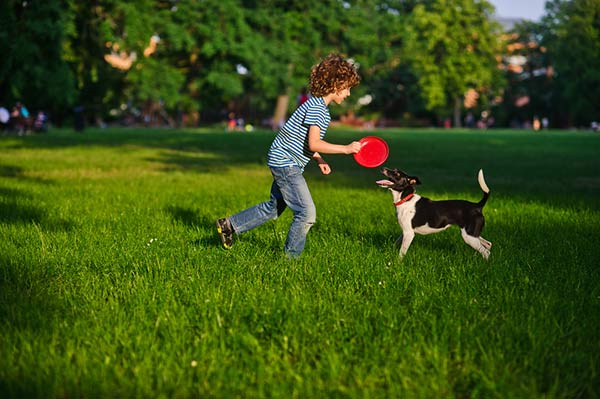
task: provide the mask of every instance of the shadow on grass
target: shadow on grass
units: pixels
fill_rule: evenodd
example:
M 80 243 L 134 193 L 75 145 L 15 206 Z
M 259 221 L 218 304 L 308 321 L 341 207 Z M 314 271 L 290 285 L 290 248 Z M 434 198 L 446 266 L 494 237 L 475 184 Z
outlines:
M 0 397 L 13 398 L 29 398 L 46 396 L 43 390 L 45 386 L 43 377 L 37 372 L 23 367 L 19 354 L 21 349 L 28 353 L 26 347 L 31 344 L 35 347 L 39 347 L 42 341 L 49 338 L 56 329 L 57 324 L 64 320 L 67 313 L 67 304 L 56 294 L 59 278 L 51 266 L 40 262 L 34 262 L 11 258 L 4 254 L 0 254 L 0 329 L 3 333 L 3 341 L 1 350 L 8 350 L 3 356 L 4 363 L 0 372 L 3 376 L 0 380 Z M 35 336 L 34 342 L 24 342 L 22 337 Z
M 202 130 L 126 129 L 89 129 L 83 134 L 76 134 L 68 130 L 56 130 L 44 135 L 19 137 L 2 147 L 7 150 L 34 149 L 60 149 L 78 147 L 85 148 L 98 147 L 113 148 L 136 147 L 160 150 L 157 156 L 150 157 L 146 160 L 163 166 L 158 169 L 165 172 L 188 171 L 199 173 L 221 173 L 228 170 L 253 166 L 260 166 L 268 170 L 266 163 L 268 151 L 274 137 L 275 132 L 259 131 L 251 133 L 228 133 Z M 328 176 L 322 176 L 316 165 L 311 163 L 307 168 L 307 174 L 312 179 L 323 179 L 329 184 L 334 184 L 346 187 L 365 187 L 378 176 L 378 170 L 362 168 L 355 163 L 353 157 L 348 155 L 327 155 L 326 159 L 332 165 L 334 172 Z M 331 142 L 344 144 L 361 137 L 362 133 L 358 132 L 335 134 L 331 137 Z M 19 175 L 16 170 L 13 175 Z
M 33 224 L 45 231 L 72 231 L 75 227 L 75 223 L 71 221 L 63 219 L 54 219 L 48 218 L 45 211 L 40 208 L 34 206 L 18 204 L 15 199 L 6 201 L 0 202 L 0 224 L 9 225 L 22 225 Z M 0 197 L 2 197 L 1 190 L 0 188 Z
M 41 208 L 33 205 L 23 204 L 24 200 L 31 202 L 35 202 L 35 197 L 24 190 L 4 187 L 0 186 L 0 224 L 27 224 L 32 223 L 37 225 L 47 231 L 69 231 L 74 228 L 74 223 L 70 221 L 61 219 L 57 220 L 50 219 L 46 216 L 46 212 Z M 22 168 L 12 166 L 0 165 L 0 177 L 4 177 L 29 180 L 29 178 L 23 176 Z M 48 185 L 48 181 L 33 179 L 36 183 L 41 182 Z
M 223 247 L 217 233 L 215 224 L 216 218 L 211 215 L 201 214 L 195 209 L 176 206 L 169 206 L 165 208 L 165 212 L 171 216 L 174 221 L 198 232 L 198 237 L 189 243 L 201 247 L 212 247 L 218 248 Z M 234 236 L 234 242 L 244 242 L 251 246 L 258 248 L 265 249 L 274 253 L 282 253 L 285 240 L 285 235 L 290 224 L 287 224 L 283 227 L 278 227 L 284 229 L 284 234 L 275 232 L 274 223 L 278 223 L 278 221 L 270 221 L 255 229 L 240 236 Z
M 478 198 L 480 191 L 477 182 L 477 171 L 482 168 L 493 194 L 502 192 L 545 197 L 555 194 L 557 186 L 587 199 L 597 197 L 600 189 L 600 180 L 594 171 L 600 169 L 600 158 L 596 157 L 600 142 L 596 136 L 580 134 L 575 138 L 565 132 L 532 134 L 528 132 L 500 130 L 496 131 L 389 130 L 384 129 L 369 133 L 385 138 L 390 148 L 390 157 L 383 166 L 400 168 L 421 178 L 423 185 L 419 189 L 421 194 L 467 192 Z M 0 149 L 9 151 L 13 149 L 57 149 L 75 147 L 87 148 L 92 147 L 121 148 L 136 147 L 160 150 L 152 156 L 148 160 L 159 165 L 158 169 L 167 172 L 187 171 L 197 173 L 221 173 L 247 167 L 263 167 L 267 170 L 266 157 L 275 133 L 267 131 L 256 131 L 252 133 L 228 133 L 212 129 L 179 130 L 175 129 L 141 129 L 116 128 L 112 129 L 88 129 L 81 135 L 69 130 L 52 130 L 49 134 L 12 138 L 4 143 L 0 138 Z M 374 182 L 382 177 L 378 168 L 369 169 L 358 166 L 351 155 L 325 155 L 332 168 L 331 175 L 323 176 L 313 162 L 306 167 L 306 175 L 309 186 L 315 182 L 340 187 L 366 189 L 374 186 Z M 365 131 L 332 129 L 327 136 L 328 142 L 344 144 L 366 135 Z M 0 176 L 22 178 L 22 171 L 16 167 L 0 166 Z
M 19 167 L 8 165 L 0 165 L 0 176 L 3 177 L 8 177 L 12 178 L 17 177 L 22 177 L 23 169 Z
M 51 181 L 45 179 L 35 178 L 26 175 L 23 168 L 18 166 L 8 165 L 0 165 L 0 178 L 17 179 L 21 181 L 25 181 L 43 184 L 51 184 Z
M 8 201 L 0 203 L 0 224 L 18 224 L 33 223 L 40 224 L 44 217 L 43 218 L 44 213 L 38 208 L 26 205 L 18 205 L 16 201 Z
M 4 255 L 0 255 L 0 325 L 5 324 L 12 329 L 47 329 L 49 320 L 54 319 L 63 309 L 56 297 L 48 292 L 54 289 L 53 284 L 57 279 L 53 268 L 43 264 L 33 265 L 22 259 L 12 259 Z
M 196 209 L 182 207 L 178 206 L 170 205 L 163 210 L 177 223 L 180 223 L 186 227 L 197 231 L 197 238 L 190 242 L 191 245 L 202 247 L 221 247 L 221 242 L 216 233 L 215 221 L 216 219 L 208 215 L 199 214 Z
M 165 164 L 165 171 L 186 170 L 205 172 L 211 172 L 231 167 L 257 163 L 265 164 L 267 151 L 275 134 L 269 132 L 239 133 L 226 133 L 207 130 L 194 130 L 136 129 L 119 128 L 119 129 L 89 129 L 80 135 L 68 130 L 53 130 L 48 134 L 13 138 L 12 142 L 2 147 L 7 150 L 30 149 L 60 149 L 78 147 L 84 148 L 97 147 L 113 148 L 128 147 L 135 147 L 164 150 L 158 157 L 149 159 L 151 161 Z
M 205 226 L 207 225 L 209 221 L 207 216 L 202 217 L 194 210 L 190 208 L 186 208 L 178 206 L 170 205 L 165 208 L 165 210 L 175 221 L 184 225 L 188 227 Z M 214 224 L 214 221 L 211 222 Z

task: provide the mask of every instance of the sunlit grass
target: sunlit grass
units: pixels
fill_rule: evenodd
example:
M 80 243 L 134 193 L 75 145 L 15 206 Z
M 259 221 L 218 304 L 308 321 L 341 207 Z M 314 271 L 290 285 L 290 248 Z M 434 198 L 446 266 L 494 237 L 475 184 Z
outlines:
M 290 263 L 281 254 L 291 216 L 289 210 L 278 219 L 240 237 L 231 251 L 223 251 L 212 227 L 215 219 L 267 199 L 271 178 L 265 160 L 273 132 L 228 134 L 206 130 L 192 131 L 111 129 L 85 132 L 57 131 L 41 136 L 0 138 L 0 397 L 410 397 L 599 397 L 600 252 L 596 248 L 600 235 L 599 136 L 590 133 L 505 131 L 388 130 L 372 132 L 332 130 L 329 140 L 344 143 L 374 132 L 387 140 L 392 150 L 387 165 L 421 176 L 420 193 L 435 198 L 481 199 L 475 175 L 483 167 L 492 194 L 486 208 L 485 237 L 494 243 L 488 263 L 463 242 L 457 228 L 432 236 L 417 236 L 402 263 L 393 244 L 399 233 L 390 194 L 376 185 L 378 170 L 361 168 L 348 156 L 328 156 L 334 173 L 323 177 L 312 164 L 305 173 L 319 213 L 302 259 Z

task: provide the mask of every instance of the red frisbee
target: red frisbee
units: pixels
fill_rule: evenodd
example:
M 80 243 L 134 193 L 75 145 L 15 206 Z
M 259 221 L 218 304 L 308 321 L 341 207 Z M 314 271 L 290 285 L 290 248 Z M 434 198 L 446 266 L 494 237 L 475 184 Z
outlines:
M 361 150 L 354 154 L 355 161 L 360 165 L 367 168 L 372 168 L 380 166 L 387 160 L 389 153 L 389 149 L 387 143 L 381 138 L 374 136 L 367 136 L 358 141 L 362 144 Z

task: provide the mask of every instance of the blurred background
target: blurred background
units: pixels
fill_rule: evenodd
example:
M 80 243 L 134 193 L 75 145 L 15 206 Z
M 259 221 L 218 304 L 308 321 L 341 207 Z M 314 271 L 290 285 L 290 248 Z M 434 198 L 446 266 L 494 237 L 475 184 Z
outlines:
M 340 52 L 357 63 L 362 80 L 343 105 L 330 108 L 335 122 L 364 128 L 398 126 L 549 129 L 554 128 L 597 129 L 600 107 L 600 0 L 513 1 L 509 0 L 355 0 L 93 0 L 84 2 L 73 0 L 3 0 L 0 4 L 0 128 L 5 132 L 45 131 L 50 126 L 72 126 L 81 131 L 87 126 L 151 126 L 190 127 L 221 124 L 227 129 L 248 130 L 259 127 L 276 129 L 304 97 L 311 66 L 331 52 Z

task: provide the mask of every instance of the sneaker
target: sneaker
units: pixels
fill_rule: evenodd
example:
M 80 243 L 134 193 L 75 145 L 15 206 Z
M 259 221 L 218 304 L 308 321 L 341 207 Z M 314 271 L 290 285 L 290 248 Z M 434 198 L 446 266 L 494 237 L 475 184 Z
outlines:
M 225 249 L 230 249 L 233 245 L 233 236 L 234 230 L 228 218 L 221 218 L 216 221 L 216 225 L 219 236 Z

